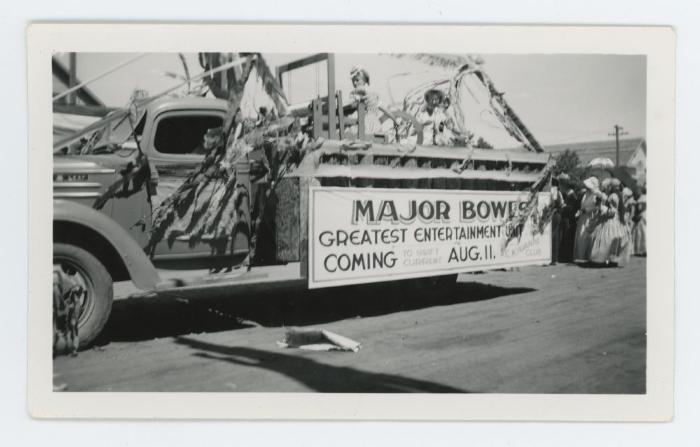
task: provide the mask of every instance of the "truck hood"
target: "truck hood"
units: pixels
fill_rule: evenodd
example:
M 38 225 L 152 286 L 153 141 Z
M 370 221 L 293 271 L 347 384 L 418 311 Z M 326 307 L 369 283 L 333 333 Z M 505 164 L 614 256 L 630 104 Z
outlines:
M 71 170 L 86 171 L 101 169 L 109 169 L 116 170 L 127 165 L 130 161 L 133 162 L 138 155 L 138 151 L 118 151 L 114 153 L 94 155 L 54 155 L 53 160 L 54 172 Z

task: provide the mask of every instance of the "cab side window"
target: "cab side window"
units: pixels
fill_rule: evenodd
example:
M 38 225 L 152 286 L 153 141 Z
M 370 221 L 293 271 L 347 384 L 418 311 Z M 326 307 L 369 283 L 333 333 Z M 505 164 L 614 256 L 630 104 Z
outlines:
M 223 125 L 223 117 L 215 115 L 176 115 L 160 119 L 158 123 L 154 138 L 154 147 L 158 152 L 166 154 L 200 154 L 205 152 L 202 145 L 204 136 L 208 129 L 220 127 Z

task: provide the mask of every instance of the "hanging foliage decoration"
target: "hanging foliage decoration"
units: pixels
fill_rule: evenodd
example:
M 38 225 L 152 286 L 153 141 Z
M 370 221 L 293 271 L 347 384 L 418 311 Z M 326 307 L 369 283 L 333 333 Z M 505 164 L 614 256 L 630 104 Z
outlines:
M 443 68 L 447 70 L 456 70 L 449 78 L 431 81 L 415 88 L 406 95 L 403 106 L 404 110 L 414 114 L 424 105 L 423 95 L 427 90 L 434 89 L 442 91 L 453 105 L 461 103 L 462 85 L 464 79 L 471 76 L 475 77 L 479 84 L 489 92 L 488 109 L 501 124 L 506 132 L 516 140 L 523 144 L 526 149 L 535 152 L 543 152 L 541 145 L 529 131 L 505 99 L 504 93 L 496 89 L 495 85 L 491 79 L 481 67 L 483 60 L 479 57 L 455 54 L 440 54 L 422 53 L 406 54 L 398 53 L 391 56 L 399 58 L 409 58 L 431 66 Z M 470 136 L 464 126 L 464 117 L 460 107 L 452 107 L 447 110 L 453 114 L 453 120 L 460 134 Z
M 232 254 L 237 248 L 233 244 L 239 234 L 246 240 L 248 252 L 244 262 L 249 265 L 259 259 L 263 232 L 269 229 L 267 218 L 275 189 L 284 175 L 298 166 L 306 154 L 319 148 L 323 139 L 313 140 L 302 134 L 299 121 L 292 118 L 276 118 L 284 115 L 286 100 L 272 73 L 260 54 L 240 53 L 223 58 L 212 53 L 204 53 L 200 55 L 200 63 L 206 70 L 225 64 L 232 58 L 247 57 L 246 61 L 233 69 L 223 71 L 221 77 L 204 79 L 208 86 L 219 97 L 226 96 L 229 102 L 228 111 L 222 127 L 208 132 L 205 138 L 205 146 L 209 149 L 201 164 L 189 174 L 177 190 L 154 209 L 151 230 L 145 251 L 153 257 L 159 243 L 166 241 L 171 247 L 177 239 L 186 240 L 192 246 L 202 243 L 210 244 L 213 255 Z M 529 190 L 525 207 L 504 224 L 514 228 L 523 228 L 529 218 L 533 221 L 533 231 L 542 233 L 554 212 L 550 204 L 539 210 L 538 196 L 550 182 L 555 164 L 552 158 Z M 110 198 L 124 196 L 142 188 L 150 177 L 149 162 L 142 152 L 133 166 L 124 171 L 121 179 L 109 188 L 107 194 L 96 202 L 96 207 L 102 207 Z M 243 116 L 242 107 L 246 85 L 254 74 L 255 80 L 272 99 L 277 110 L 266 115 L 253 118 Z M 242 182 L 237 174 L 242 165 L 249 171 L 249 181 Z M 476 69 L 474 73 L 492 90 L 492 83 Z M 459 77 L 440 86 L 455 89 L 453 82 L 459 82 Z M 512 232 L 507 244 L 521 232 Z M 494 101 L 499 102 L 500 96 L 493 90 Z M 469 158 L 462 163 L 464 170 L 469 162 Z M 513 119 L 509 116 L 507 121 L 512 124 Z
M 551 201 L 540 210 L 539 201 L 539 197 L 540 193 L 545 192 L 545 188 L 549 187 L 556 164 L 551 155 L 546 165 L 536 180 L 528 190 L 528 194 L 524 201 L 527 204 L 522 208 L 518 206 L 518 212 L 505 221 L 503 225 L 507 228 L 520 230 L 518 231 L 511 231 L 510 235 L 504 244 L 505 248 L 511 241 L 517 238 L 519 240 L 522 235 L 522 231 L 529 218 L 532 222 L 532 234 L 542 234 L 551 220 L 555 209 L 555 204 Z
M 229 110 L 222 128 L 210 133 L 208 143 L 209 151 L 197 169 L 190 173 L 180 187 L 154 210 L 152 229 L 146 250 L 152 256 L 158 244 L 165 239 L 170 246 L 179 238 L 186 238 L 191 246 L 204 242 L 210 244 L 214 256 L 231 253 L 238 248 L 233 245 L 236 235 L 246 238 L 249 251 L 245 262 L 249 264 L 259 258 L 256 249 L 260 247 L 260 232 L 269 226 L 265 220 L 269 213 L 269 200 L 282 177 L 299 164 L 307 151 L 317 149 L 319 142 L 300 137 L 301 129 L 299 121 L 289 117 L 277 118 L 276 112 L 255 119 L 242 117 L 241 109 L 244 87 L 253 72 L 282 112 L 286 101 L 279 90 L 271 72 L 260 55 L 255 55 L 251 62 L 243 65 L 243 74 L 229 85 Z M 238 182 L 237 170 L 240 165 L 250 169 L 250 182 Z

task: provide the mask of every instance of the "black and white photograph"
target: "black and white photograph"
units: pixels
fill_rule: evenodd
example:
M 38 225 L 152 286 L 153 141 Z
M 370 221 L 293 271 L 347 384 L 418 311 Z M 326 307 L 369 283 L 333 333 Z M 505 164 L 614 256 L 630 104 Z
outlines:
M 51 333 L 49 394 L 57 398 L 92 393 L 222 393 L 233 396 L 318 394 L 345 395 L 446 395 L 647 396 L 649 392 L 649 270 L 655 255 L 647 225 L 647 196 L 660 176 L 648 175 L 647 160 L 656 150 L 649 108 L 649 57 L 646 52 L 483 51 L 464 42 L 459 51 L 396 50 L 358 51 L 307 51 L 308 44 L 285 51 L 252 48 L 249 41 L 242 52 L 227 44 L 219 51 L 187 45 L 167 51 L 88 51 L 63 47 L 35 54 L 51 67 L 51 91 L 42 90 L 52 132 L 52 205 L 41 215 L 53 218 L 50 233 L 52 307 L 43 296 L 45 334 Z

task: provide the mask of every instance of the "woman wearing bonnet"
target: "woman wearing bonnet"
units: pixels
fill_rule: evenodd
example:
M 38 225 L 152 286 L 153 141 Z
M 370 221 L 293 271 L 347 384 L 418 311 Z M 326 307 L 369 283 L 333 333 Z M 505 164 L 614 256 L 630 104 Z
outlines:
M 633 227 L 634 222 L 633 221 L 635 213 L 636 203 L 633 192 L 630 188 L 624 187 L 622 191 L 623 206 L 625 213 L 625 217 L 624 221 L 631 235 Z
M 574 245 L 574 261 L 583 260 L 588 261 L 590 256 L 592 240 L 592 235 L 596 222 L 596 213 L 599 204 L 605 195 L 599 189 L 599 180 L 595 177 L 590 177 L 582 181 L 585 187 L 585 191 L 581 199 L 581 204 L 577 216 L 576 235 Z
M 624 222 L 625 216 L 624 209 L 622 205 L 622 193 L 621 182 L 617 179 L 605 179 L 602 190 L 608 194 L 606 200 L 600 205 L 598 221 L 592 236 L 590 261 L 597 264 L 614 265 L 624 265 L 628 260 L 629 233 Z

